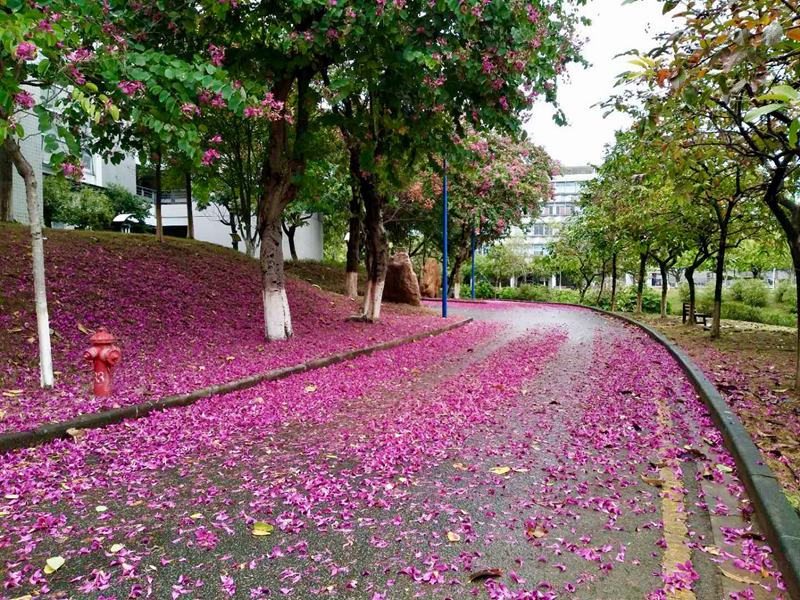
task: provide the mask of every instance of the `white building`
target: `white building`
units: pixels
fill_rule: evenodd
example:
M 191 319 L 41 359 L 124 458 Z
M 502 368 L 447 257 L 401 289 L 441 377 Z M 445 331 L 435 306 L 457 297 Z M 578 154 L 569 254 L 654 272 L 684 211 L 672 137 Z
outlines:
M 228 247 L 232 247 L 232 232 L 228 213 L 224 208 L 212 205 L 201 210 L 193 202 L 193 217 L 194 239 Z M 186 238 L 188 225 L 187 207 L 185 190 L 162 191 L 162 222 L 165 234 Z M 323 255 L 323 236 L 322 215 L 314 214 L 304 226 L 297 229 L 295 233 L 295 243 L 298 259 L 321 260 Z M 136 193 L 152 200 L 155 195 L 154 190 L 139 186 Z M 288 238 L 283 235 L 283 257 L 288 260 L 290 256 Z M 147 226 L 156 227 L 154 206 L 146 222 Z M 241 252 L 247 251 L 243 242 L 239 242 L 238 247 Z M 254 256 L 258 256 L 259 249 L 257 244 Z
M 83 156 L 84 175 L 82 183 L 104 188 L 114 183 L 133 193 L 136 193 L 136 159 L 132 156 L 127 156 L 120 164 L 112 164 L 98 156 L 87 153 Z M 0 210 L 5 210 L 6 214 L 0 214 L 1 219 L 27 223 L 28 219 L 24 182 L 0 146 L 0 206 Z M 38 186 L 39 206 L 43 206 L 42 198 L 44 176 L 53 174 L 50 164 L 50 155 L 43 147 L 43 138 L 38 132 L 38 125 L 34 116 L 25 113 L 20 120 L 27 136 L 20 144 L 23 155 L 33 168 Z
M 98 187 L 105 187 L 116 184 L 135 194 L 145 196 L 152 202 L 154 195 L 150 190 L 137 186 L 137 159 L 132 155 L 128 155 L 118 164 L 113 164 L 96 155 L 86 153 L 82 158 L 84 170 L 82 183 Z M 24 183 L 0 145 L 0 219 L 28 223 Z M 53 174 L 50 164 L 50 155 L 43 149 L 43 138 L 38 132 L 38 125 L 33 115 L 25 113 L 21 116 L 20 121 L 27 135 L 20 144 L 23 154 L 33 167 L 37 183 L 40 210 L 43 206 L 43 178 Z M 195 239 L 209 242 L 228 247 L 232 246 L 231 229 L 222 221 L 227 219 L 227 214 L 222 214 L 213 206 L 200 211 L 195 204 L 193 214 Z M 187 215 L 185 193 L 181 190 L 163 193 L 162 217 L 166 235 L 187 236 Z M 295 234 L 295 242 L 299 259 L 321 260 L 323 255 L 322 219 L 320 215 L 314 215 L 304 227 L 298 229 Z M 288 242 L 284 236 L 283 245 L 285 257 L 290 257 Z M 151 217 L 146 224 L 155 226 L 154 209 L 151 209 Z M 239 249 L 244 252 L 244 243 L 239 243 Z M 37 90 L 31 89 L 32 93 L 38 94 Z
M 577 166 L 573 167 L 562 167 L 560 174 L 553 177 L 554 197 L 543 205 L 540 215 L 534 220 L 525 236 L 525 246 L 529 254 L 536 256 L 546 255 L 549 251 L 549 245 L 558 239 L 559 231 L 565 221 L 577 211 L 582 187 L 584 183 L 594 178 L 595 172 L 591 166 Z

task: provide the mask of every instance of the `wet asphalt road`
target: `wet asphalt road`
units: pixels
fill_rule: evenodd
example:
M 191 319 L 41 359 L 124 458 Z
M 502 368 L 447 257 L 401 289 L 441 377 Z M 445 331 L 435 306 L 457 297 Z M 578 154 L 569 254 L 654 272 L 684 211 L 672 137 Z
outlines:
M 421 354 L 417 373 L 340 402 L 332 417 L 310 426 L 307 421 L 287 422 L 254 435 L 243 429 L 221 446 L 224 450 L 151 475 L 151 497 L 143 499 L 132 490 L 85 490 L 76 500 L 85 506 L 107 503 L 114 517 L 103 523 L 84 524 L 82 546 L 90 548 L 93 537 L 106 549 L 71 556 L 45 597 L 259 598 L 484 598 L 726 598 L 730 593 L 752 588 L 757 599 L 779 596 L 768 573 L 757 577 L 734 566 L 744 541 L 724 536 L 725 528 L 750 530 L 745 543 L 757 544 L 757 528 L 742 518 L 734 473 L 708 474 L 726 455 L 702 421 L 702 411 L 689 386 L 642 335 L 618 323 L 580 309 L 526 305 L 472 305 L 451 303 L 450 312 L 504 325 L 502 332 L 444 360 Z M 275 530 L 267 537 L 252 537 L 242 520 L 269 505 Z M 675 564 L 691 560 L 690 590 L 675 590 L 668 585 Z M 487 390 L 503 393 L 476 412 L 449 410 L 458 403 L 489 398 Z M 555 349 L 515 379 L 536 344 Z M 111 576 L 100 590 L 79 590 L 91 573 Z M 135 574 L 121 579 L 128 548 L 137 555 Z M 121 554 L 108 551 L 109 530 L 127 547 Z M 4 593 L 11 599 L 41 587 L 27 584 Z M 0 547 L 0 565 L 12 562 L 14 545 Z M 72 510 L 69 501 L 50 506 L 53 516 Z M 484 569 L 497 569 L 498 577 L 469 580 Z M 337 377 L 349 377 L 347 364 L 328 368 Z M 393 444 L 405 454 L 388 458 L 380 453 Z M 504 376 L 485 384 L 501 364 L 510 366 Z M 197 528 L 213 532 L 213 543 L 203 544 Z M 704 459 L 681 457 L 689 449 Z M 439 419 L 450 428 L 436 431 Z M 204 426 L 187 419 L 187 428 Z

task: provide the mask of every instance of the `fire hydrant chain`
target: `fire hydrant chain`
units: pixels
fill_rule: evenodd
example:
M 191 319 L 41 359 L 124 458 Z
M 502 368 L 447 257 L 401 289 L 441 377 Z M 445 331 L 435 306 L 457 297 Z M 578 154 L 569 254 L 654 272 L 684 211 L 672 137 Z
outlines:
M 94 396 L 110 396 L 112 392 L 112 370 L 121 361 L 122 355 L 121 350 L 116 344 L 117 340 L 106 328 L 101 326 L 90 338 L 92 346 L 84 352 L 84 358 L 92 363 L 94 375 Z

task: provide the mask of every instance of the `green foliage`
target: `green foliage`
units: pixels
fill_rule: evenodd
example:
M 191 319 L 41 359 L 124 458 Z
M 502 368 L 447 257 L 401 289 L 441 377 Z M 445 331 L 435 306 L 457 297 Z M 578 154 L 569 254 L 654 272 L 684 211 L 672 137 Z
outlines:
M 637 303 L 637 291 L 635 286 L 628 286 L 618 289 L 616 305 L 617 310 L 624 312 L 635 312 Z M 643 289 L 642 302 L 642 310 L 646 313 L 656 313 L 660 311 L 660 295 L 652 288 L 645 286 Z
M 690 300 L 690 292 L 688 282 L 682 281 L 678 286 L 678 292 L 681 303 L 688 303 Z
M 130 214 L 138 220 L 143 222 L 149 214 L 151 204 L 147 199 L 132 193 L 121 186 L 116 184 L 112 184 L 104 189 L 104 193 L 108 198 L 115 212 L 115 216 L 121 214 Z
M 764 281 L 757 279 L 737 279 L 731 287 L 731 293 L 734 299 L 752 307 L 761 307 L 766 306 L 769 294 L 768 287 Z
M 774 299 L 776 303 L 787 306 L 792 312 L 796 312 L 797 300 L 797 294 L 796 285 L 789 281 L 784 280 L 778 283 L 774 291 Z
M 485 281 L 478 281 L 475 286 L 476 298 L 485 299 L 495 298 L 495 288 L 489 283 Z
M 113 185 L 102 190 L 88 186 L 77 186 L 62 177 L 47 176 L 44 181 L 43 193 L 45 222 L 49 227 L 54 222 L 68 224 L 80 229 L 101 230 L 111 228 L 113 218 L 119 214 L 128 213 L 143 221 L 148 214 L 150 205 L 148 201 L 132 194 L 120 186 Z

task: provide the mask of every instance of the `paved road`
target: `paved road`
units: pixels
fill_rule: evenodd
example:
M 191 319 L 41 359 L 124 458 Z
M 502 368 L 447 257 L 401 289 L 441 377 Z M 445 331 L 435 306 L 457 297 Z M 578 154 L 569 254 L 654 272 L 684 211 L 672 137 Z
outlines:
M 0 521 L 9 526 L 0 533 L 0 561 L 5 567 L 5 596 L 203 598 L 418 598 L 780 598 L 770 556 L 748 516 L 748 504 L 717 431 L 669 355 L 637 331 L 581 309 L 512 304 L 452 305 L 450 311 L 475 317 L 481 324 L 428 341 L 115 427 L 82 438 L 0 458 Z M 41 573 L 47 557 L 66 558 L 55 574 Z M 269 535 L 253 536 L 263 522 Z

